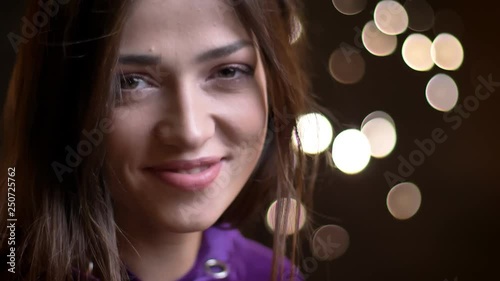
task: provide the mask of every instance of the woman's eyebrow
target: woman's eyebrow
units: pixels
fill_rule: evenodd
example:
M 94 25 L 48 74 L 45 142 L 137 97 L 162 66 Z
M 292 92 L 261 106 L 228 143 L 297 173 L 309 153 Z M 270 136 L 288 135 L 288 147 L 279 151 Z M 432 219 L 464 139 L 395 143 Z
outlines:
M 253 47 L 253 43 L 249 41 L 245 40 L 240 40 L 233 43 L 224 46 L 209 50 L 196 56 L 195 63 L 202 63 L 207 61 L 216 59 L 228 56 L 232 54 L 245 47 Z M 143 66 L 152 65 L 156 65 L 160 64 L 161 60 L 161 56 L 157 55 L 143 54 L 128 54 L 124 55 L 120 55 L 118 61 L 120 64 L 133 65 L 139 65 Z
M 133 54 L 130 54 L 126 55 L 120 55 L 118 61 L 118 62 L 122 64 L 143 65 L 156 65 L 160 63 L 161 59 L 161 57 L 157 55 L 134 54 Z
M 253 46 L 252 42 L 245 40 L 240 40 L 233 43 L 207 51 L 195 57 L 195 63 L 202 63 L 207 61 L 216 59 L 228 56 L 233 53 L 245 47 L 249 47 Z

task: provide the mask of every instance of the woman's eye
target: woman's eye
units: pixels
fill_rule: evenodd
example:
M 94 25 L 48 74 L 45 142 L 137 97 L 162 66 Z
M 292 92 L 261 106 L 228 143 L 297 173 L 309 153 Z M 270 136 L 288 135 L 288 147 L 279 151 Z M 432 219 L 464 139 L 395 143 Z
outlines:
M 158 84 L 149 77 L 138 74 L 120 74 L 118 78 L 119 79 L 120 87 L 119 91 L 117 93 L 117 105 L 130 104 L 138 102 L 144 99 L 153 93 L 156 92 L 155 89 L 159 88 Z
M 253 75 L 253 69 L 247 66 L 228 66 L 223 68 L 216 72 L 215 76 L 217 76 L 214 78 L 227 79 L 235 79 L 240 78 L 241 75 L 247 76 L 249 75 Z
M 140 90 L 142 89 L 151 87 L 152 85 L 146 81 L 146 79 L 138 75 L 121 75 L 120 80 L 120 86 L 122 90 Z

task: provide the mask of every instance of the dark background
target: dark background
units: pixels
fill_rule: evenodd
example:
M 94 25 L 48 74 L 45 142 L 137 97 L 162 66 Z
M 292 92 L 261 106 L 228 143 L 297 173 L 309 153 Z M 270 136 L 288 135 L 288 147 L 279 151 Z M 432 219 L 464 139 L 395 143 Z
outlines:
M 429 72 L 416 72 L 407 67 L 401 56 L 401 44 L 411 31 L 398 36 L 398 50 L 388 57 L 375 57 L 362 48 L 361 53 L 366 61 L 366 72 L 359 84 L 343 85 L 331 78 L 328 71 L 328 60 L 331 52 L 343 43 L 355 46 L 356 34 L 355 27 L 362 29 L 365 23 L 371 19 L 377 1 L 369 1 L 366 9 L 358 15 L 347 16 L 338 12 L 329 0 L 308 0 L 305 5 L 307 33 L 313 48 L 311 59 L 315 65 L 312 74 L 315 94 L 319 95 L 338 121 L 334 125 L 336 132 L 349 128 L 359 128 L 364 117 L 375 110 L 384 110 L 394 118 L 398 134 L 397 148 L 385 159 L 372 159 L 366 169 L 358 175 L 348 176 L 325 167 L 317 185 L 313 218 L 316 227 L 327 224 L 336 224 L 345 228 L 350 234 L 350 245 L 345 255 L 336 260 L 327 262 L 316 261 L 317 267 L 309 272 L 301 265 L 309 280 L 334 280 L 437 281 L 500 280 L 500 185 L 498 177 L 500 152 L 499 135 L 500 86 L 485 101 L 481 101 L 478 109 L 462 120 L 461 126 L 455 130 L 443 118 L 443 113 L 432 109 L 425 100 L 425 88 L 429 79 L 436 73 L 446 73 L 455 79 L 460 90 L 458 105 L 469 95 L 473 95 L 480 76 L 500 82 L 499 28 L 500 4 L 494 1 L 429 1 L 435 12 L 450 10 L 460 14 L 461 23 L 441 26 L 439 31 L 450 31 L 462 41 L 466 58 L 458 71 L 448 72 L 435 67 Z M 408 155 L 417 148 L 414 141 L 429 138 L 434 128 L 442 128 L 448 137 L 406 180 L 415 183 L 422 193 L 422 204 L 416 216 L 402 222 L 393 218 L 387 209 L 386 198 L 391 187 L 383 176 L 388 171 L 397 174 L 400 155 L 408 160 Z M 1 37 L 0 50 L 2 57 L 0 67 L 0 101 L 3 102 L 14 59 L 15 53 L 6 36 L 11 30 L 19 34 L 23 5 L 22 1 L 4 1 L 1 13 L 0 33 Z M 256 237 L 265 243 L 270 244 L 270 235 L 262 224 L 255 232 Z M 437 34 L 432 30 L 424 33 L 432 40 Z M 304 244 L 305 255 L 308 256 L 308 249 Z

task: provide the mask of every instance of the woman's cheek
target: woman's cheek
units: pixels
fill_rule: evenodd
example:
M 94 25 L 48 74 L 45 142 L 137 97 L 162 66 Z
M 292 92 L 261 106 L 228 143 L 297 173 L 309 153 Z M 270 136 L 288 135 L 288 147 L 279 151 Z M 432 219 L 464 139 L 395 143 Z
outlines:
M 146 125 L 147 120 L 136 112 L 130 110 L 124 111 L 120 109 L 119 112 L 114 113 L 113 124 L 113 130 L 109 135 L 107 145 L 107 149 L 110 158 L 114 165 L 118 166 L 135 161 L 137 154 L 144 150 L 144 146 L 147 141 L 146 130 L 148 126 Z
M 238 137 L 238 141 L 236 151 L 236 155 L 251 163 L 254 159 L 259 157 L 263 147 L 267 126 L 266 112 L 263 105 L 259 100 L 256 99 L 251 102 L 247 102 L 246 106 L 239 107 L 241 109 L 234 119 L 235 128 L 233 129 Z

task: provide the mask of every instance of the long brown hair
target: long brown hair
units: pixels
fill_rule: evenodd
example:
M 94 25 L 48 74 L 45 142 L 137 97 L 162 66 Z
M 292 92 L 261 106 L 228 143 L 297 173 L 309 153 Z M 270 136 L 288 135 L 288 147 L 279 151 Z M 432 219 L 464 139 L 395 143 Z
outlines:
M 39 21 L 34 35 L 18 41 L 18 52 L 4 109 L 2 126 L 3 140 L 0 183 L 1 193 L 0 200 L 1 254 L 4 258 L 10 250 L 7 239 L 11 235 L 6 226 L 8 215 L 8 179 L 5 173 L 8 167 L 15 167 L 15 230 L 16 274 L 6 273 L 10 276 L 1 280 L 15 279 L 33 281 L 40 277 L 53 281 L 71 280 L 72 267 L 86 271 L 90 260 L 94 265 L 93 274 L 102 280 L 111 281 L 127 280 L 125 268 L 119 257 L 116 235 L 117 229 L 113 216 L 112 201 L 103 172 L 105 153 L 101 140 L 85 143 L 90 152 L 79 158 L 73 153 L 88 135 L 102 128 L 113 107 L 113 92 L 117 82 L 114 71 L 121 28 L 129 10 L 131 1 L 113 0 L 93 1 L 89 0 L 52 2 L 51 10 L 42 9 L 38 1 L 31 1 L 25 18 Z M 287 0 L 226 0 L 245 27 L 254 34 L 261 54 L 267 76 L 270 110 L 270 121 L 266 141 L 266 148 L 254 173 L 235 200 L 215 224 L 227 222 L 233 227 L 239 227 L 265 207 L 270 199 L 292 198 L 310 208 L 318 159 L 305 157 L 300 145 L 295 149 L 292 144 L 292 136 L 298 115 L 320 110 L 311 92 L 304 56 L 308 44 L 304 37 L 292 45 L 290 39 L 294 30 L 294 19 L 304 21 L 300 14 L 301 4 Z M 279 200 L 273 244 L 272 281 L 277 278 L 283 256 L 287 255 L 287 218 L 290 210 L 289 200 Z M 295 264 L 301 253 L 296 251 L 301 232 L 292 234 L 292 260 Z M 40 23 L 40 11 L 45 11 L 46 22 Z

